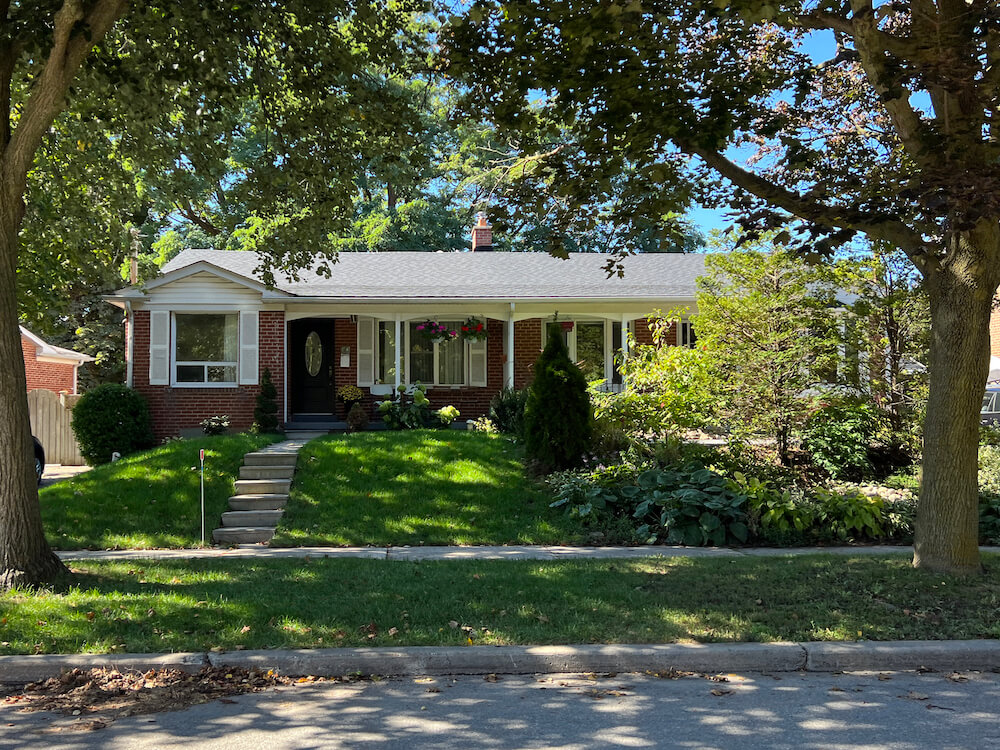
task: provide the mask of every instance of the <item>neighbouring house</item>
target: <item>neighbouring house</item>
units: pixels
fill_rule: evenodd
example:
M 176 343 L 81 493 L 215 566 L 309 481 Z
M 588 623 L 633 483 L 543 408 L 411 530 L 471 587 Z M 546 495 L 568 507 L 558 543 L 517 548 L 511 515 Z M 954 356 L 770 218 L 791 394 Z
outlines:
M 39 389 L 49 390 L 57 394 L 77 394 L 78 369 L 82 364 L 94 361 L 93 357 L 47 343 L 24 327 L 20 326 L 21 345 L 26 376 L 28 392 Z
M 606 278 L 606 255 L 573 253 L 566 261 L 546 254 L 491 252 L 491 229 L 482 219 L 473 230 L 473 252 L 341 253 L 328 278 L 307 268 L 296 279 L 266 286 L 255 269 L 260 263 L 255 253 L 188 249 L 165 265 L 160 276 L 144 285 L 127 287 L 105 298 L 126 312 L 127 383 L 148 397 L 157 434 L 164 437 L 195 428 L 205 417 L 227 414 L 236 430 L 250 426 L 263 370 L 268 369 L 279 394 L 279 418 L 289 428 L 339 426 L 345 415 L 336 390 L 347 383 L 361 387 L 368 410 L 402 384 L 424 383 L 433 408 L 453 403 L 465 420 L 485 415 L 491 398 L 505 386 L 525 387 L 549 326 L 558 326 L 589 380 L 603 380 L 608 390 L 622 387 L 614 356 L 627 345 L 630 330 L 639 344 L 651 342 L 646 317 L 655 310 L 695 309 L 695 281 L 704 269 L 704 255 L 641 254 L 626 259 L 624 277 Z M 441 324 L 449 330 L 476 329 L 447 341 L 429 336 L 427 323 Z M 693 344 L 691 324 L 683 320 L 670 343 Z

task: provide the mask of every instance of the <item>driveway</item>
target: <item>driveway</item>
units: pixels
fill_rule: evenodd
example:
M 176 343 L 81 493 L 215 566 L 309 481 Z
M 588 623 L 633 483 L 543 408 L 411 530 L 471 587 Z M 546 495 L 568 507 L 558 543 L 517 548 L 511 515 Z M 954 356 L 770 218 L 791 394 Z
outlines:
M 40 487 L 44 488 L 59 481 L 72 477 L 90 470 L 91 466 L 66 466 L 59 464 L 46 464 Z

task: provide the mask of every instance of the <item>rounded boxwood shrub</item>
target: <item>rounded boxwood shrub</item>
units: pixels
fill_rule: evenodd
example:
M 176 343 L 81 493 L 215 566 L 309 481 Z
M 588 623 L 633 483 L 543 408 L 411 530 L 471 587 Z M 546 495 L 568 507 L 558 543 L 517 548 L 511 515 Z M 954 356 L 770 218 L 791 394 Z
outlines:
M 124 455 L 153 446 L 154 440 L 148 403 L 139 393 L 123 385 L 105 384 L 91 389 L 81 396 L 72 413 L 72 427 L 84 458 L 93 466 L 110 462 L 114 451 Z
M 546 346 L 534 365 L 534 378 L 529 389 L 524 416 L 524 437 L 527 454 L 544 471 L 568 469 L 578 466 L 590 445 L 593 415 L 585 377 L 580 369 L 571 360 L 565 343 L 557 328 L 552 328 Z

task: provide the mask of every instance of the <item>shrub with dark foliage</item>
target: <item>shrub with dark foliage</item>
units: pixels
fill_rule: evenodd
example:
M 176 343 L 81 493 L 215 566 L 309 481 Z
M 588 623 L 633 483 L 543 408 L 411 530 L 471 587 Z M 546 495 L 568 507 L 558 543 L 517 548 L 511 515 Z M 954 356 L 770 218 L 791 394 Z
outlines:
M 72 426 L 84 458 L 93 466 L 110 462 L 114 451 L 124 455 L 150 447 L 154 444 L 149 407 L 142 395 L 125 385 L 106 384 L 95 387 L 83 394 L 72 412 Z
M 277 400 L 277 392 L 272 380 L 271 374 L 268 368 L 264 368 L 261 378 L 261 388 L 256 400 L 254 415 L 253 431 L 260 433 L 277 433 L 279 424 L 277 415 L 278 409 Z
M 524 414 L 528 393 L 527 389 L 515 389 L 506 387 L 492 397 L 489 407 L 488 418 L 500 432 L 522 437 L 524 426 Z
M 526 402 L 524 420 L 524 436 L 528 458 L 537 462 L 541 469 L 547 471 L 573 468 L 579 465 L 590 444 L 593 415 L 585 377 L 581 371 L 571 360 L 565 344 L 557 328 L 552 328 L 545 348 L 534 365 L 534 376 Z

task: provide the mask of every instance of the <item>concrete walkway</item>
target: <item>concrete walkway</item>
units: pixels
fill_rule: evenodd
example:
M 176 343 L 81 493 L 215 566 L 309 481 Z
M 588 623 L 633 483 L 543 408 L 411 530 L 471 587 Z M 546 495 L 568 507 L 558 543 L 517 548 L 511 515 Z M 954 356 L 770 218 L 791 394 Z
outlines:
M 678 546 L 605 547 L 535 546 L 481 546 L 371 547 L 315 547 L 273 548 L 260 545 L 240 545 L 232 548 L 218 549 L 212 548 L 57 551 L 61 560 L 176 559 L 274 558 L 354 558 L 394 560 L 518 560 L 609 559 L 659 557 L 776 557 L 821 554 L 853 556 L 912 555 L 912 546 L 854 546 L 787 548 L 702 548 Z M 1000 547 L 984 546 L 979 549 L 986 553 L 1000 553 Z

